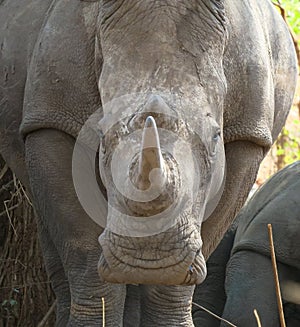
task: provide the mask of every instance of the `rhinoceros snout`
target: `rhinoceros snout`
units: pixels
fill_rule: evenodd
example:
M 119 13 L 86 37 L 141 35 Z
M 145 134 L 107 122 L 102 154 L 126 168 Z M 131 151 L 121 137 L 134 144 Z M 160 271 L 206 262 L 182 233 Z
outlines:
M 137 191 L 134 197 L 130 194 L 124 197 L 124 202 L 129 213 L 135 216 L 146 217 L 155 215 L 165 210 L 173 204 L 177 197 L 180 186 L 180 176 L 176 162 L 170 153 L 162 153 L 157 127 L 153 116 L 148 116 L 146 120 L 143 132 L 140 153 L 137 154 L 129 166 L 129 181 Z
M 177 226 L 167 232 L 147 237 L 134 238 L 115 234 L 107 230 L 98 238 L 103 251 L 98 264 L 98 271 L 102 279 L 108 282 L 116 283 L 137 284 L 189 285 L 199 284 L 206 278 L 206 264 L 201 251 L 202 244 L 200 236 L 192 226 Z
M 202 242 L 200 233 L 199 214 L 194 213 L 194 204 L 195 197 L 194 190 L 199 187 L 198 176 L 193 176 L 194 167 L 196 163 L 191 148 L 184 139 L 180 140 L 181 135 L 174 132 L 185 125 L 178 119 L 173 120 L 163 115 L 157 115 L 156 107 L 162 108 L 165 103 L 159 98 L 155 97 L 148 100 L 147 110 L 135 118 L 133 126 L 129 126 L 128 130 L 133 130 L 132 134 L 128 135 L 126 142 L 121 139 L 118 146 L 119 151 L 118 160 L 111 160 L 116 165 L 111 165 L 111 182 L 108 191 L 108 211 L 106 228 L 99 238 L 99 242 L 102 248 L 102 253 L 98 267 L 99 273 L 103 280 L 116 283 L 156 284 L 173 285 L 184 284 L 188 285 L 201 283 L 206 275 L 206 267 L 202 252 Z M 156 123 L 157 118 L 159 129 Z M 166 123 L 167 128 L 163 128 Z

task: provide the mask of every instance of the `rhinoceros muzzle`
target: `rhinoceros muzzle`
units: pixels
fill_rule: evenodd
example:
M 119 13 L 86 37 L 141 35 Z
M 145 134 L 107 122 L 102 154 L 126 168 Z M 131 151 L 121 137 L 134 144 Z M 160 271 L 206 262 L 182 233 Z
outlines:
M 157 214 L 165 210 L 173 204 L 177 197 L 180 186 L 180 177 L 176 161 L 170 153 L 162 153 L 159 138 L 157 127 L 153 117 L 149 116 L 146 120 L 143 132 L 141 148 L 140 153 L 135 156 L 129 168 L 129 181 L 142 193 L 141 201 L 131 200 L 129 197 L 124 199 L 126 206 L 130 213 L 136 216 L 147 217 Z
M 196 284 L 202 282 L 206 275 L 206 267 L 202 252 L 201 228 L 198 222 L 198 215 L 193 212 L 194 199 L 191 179 L 193 168 L 193 162 L 187 162 L 187 147 L 182 146 L 175 133 L 161 128 L 157 128 L 156 122 L 150 111 L 149 115 L 145 117 L 144 125 L 140 134 L 140 140 L 132 138 L 128 149 L 128 142 L 120 147 L 123 152 L 112 173 L 113 184 L 108 196 L 108 212 L 106 228 L 98 239 L 103 251 L 99 262 L 98 269 L 101 277 L 108 282 L 147 284 Z M 135 146 L 135 150 L 128 154 L 131 144 Z

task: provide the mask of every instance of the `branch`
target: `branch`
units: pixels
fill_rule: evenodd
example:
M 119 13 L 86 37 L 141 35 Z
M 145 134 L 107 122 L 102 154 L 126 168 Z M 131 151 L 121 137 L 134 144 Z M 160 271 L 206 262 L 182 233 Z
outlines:
M 8 170 L 8 166 L 6 163 L 0 173 L 0 181 L 2 179 Z
M 22 202 L 18 202 L 18 203 L 8 208 L 0 213 L 0 217 L 5 216 L 5 215 L 9 216 L 9 212 L 12 211 L 17 208 L 22 204 Z
M 281 327 L 286 327 L 283 309 L 280 286 L 279 281 L 275 252 L 273 240 L 272 225 L 268 224 L 269 239 L 270 245 L 271 256 L 273 269 L 275 284 L 277 301 L 279 314 L 280 322 Z
M 43 327 L 47 321 L 54 310 L 57 304 L 57 300 L 55 300 L 49 309 L 46 314 L 37 326 L 38 327 Z
M 7 184 L 3 185 L 0 189 L 0 195 L 4 192 L 8 191 L 9 190 L 11 185 L 13 184 L 13 180 L 10 180 Z
M 102 327 L 105 327 L 105 300 L 103 296 L 102 299 Z
M 228 321 L 223 318 L 220 317 L 204 307 L 194 302 L 192 302 L 192 304 L 206 312 L 214 317 L 219 320 L 223 322 L 224 322 L 230 326 L 234 327 L 238 327 L 237 326 Z
M 254 309 L 254 314 L 257 322 L 257 326 L 260 327 L 262 327 L 261 324 L 260 318 L 256 309 Z

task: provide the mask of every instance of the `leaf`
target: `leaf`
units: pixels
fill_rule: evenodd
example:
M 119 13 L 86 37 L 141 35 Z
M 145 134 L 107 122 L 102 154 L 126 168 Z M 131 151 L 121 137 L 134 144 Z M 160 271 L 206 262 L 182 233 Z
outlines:
M 16 305 L 17 305 L 17 301 L 13 299 L 9 299 L 11 300 L 9 302 L 12 307 Z
M 285 150 L 281 148 L 282 149 L 278 149 L 276 152 L 277 157 L 278 156 L 283 155 L 285 154 Z
M 2 306 L 4 307 L 8 302 L 8 300 L 4 300 L 1 305 Z

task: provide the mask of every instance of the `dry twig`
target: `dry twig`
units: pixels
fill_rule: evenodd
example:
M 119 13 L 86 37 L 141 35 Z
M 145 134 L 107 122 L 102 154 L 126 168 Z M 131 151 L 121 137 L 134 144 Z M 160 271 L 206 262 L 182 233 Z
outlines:
M 0 173 L 0 181 L 2 179 L 8 170 L 8 166 L 6 163 Z
M 54 310 L 57 304 L 57 300 L 55 300 L 49 309 L 46 314 L 38 325 L 37 327 L 43 327 L 46 323 L 50 316 Z
M 211 315 L 217 319 L 226 323 L 230 326 L 234 327 L 238 327 L 227 320 L 223 318 L 220 317 L 204 307 L 194 302 L 192 302 L 192 304 L 206 312 Z
M 10 180 L 7 184 L 3 185 L 0 189 L 0 195 L 4 192 L 5 192 L 9 191 L 12 184 L 13 184 L 13 180 Z
M 256 309 L 254 309 L 254 314 L 257 322 L 257 326 L 259 327 L 263 327 L 261 325 L 261 323 L 258 313 Z
M 105 300 L 103 296 L 102 299 L 102 327 L 105 327 Z
M 279 314 L 280 322 L 281 327 L 286 327 L 283 309 L 280 286 L 279 281 L 278 272 L 277 268 L 276 257 L 273 239 L 272 225 L 268 224 L 269 239 L 270 245 L 271 256 L 273 269 L 275 284 L 277 301 Z
M 16 230 L 12 221 L 11 215 L 10 215 L 9 211 L 13 211 L 13 209 L 17 208 L 20 204 L 20 203 L 15 206 L 14 206 L 10 208 L 8 208 L 7 203 L 9 202 L 7 199 L 5 202 L 4 200 L 5 212 L 9 220 L 9 222 L 12 228 L 15 235 L 17 236 L 17 234 Z M 2 213 L 1 214 L 2 216 Z

